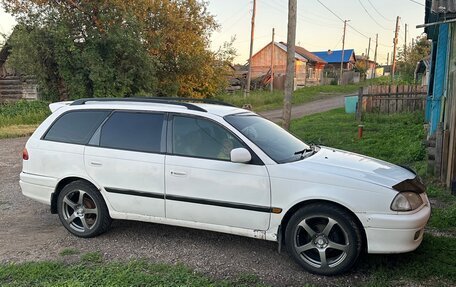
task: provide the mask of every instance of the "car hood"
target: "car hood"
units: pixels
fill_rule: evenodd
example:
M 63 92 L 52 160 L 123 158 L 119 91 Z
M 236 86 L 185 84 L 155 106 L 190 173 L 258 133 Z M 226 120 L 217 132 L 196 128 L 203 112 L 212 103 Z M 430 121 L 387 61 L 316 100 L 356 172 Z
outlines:
M 329 175 L 339 176 L 371 183 L 391 188 L 395 185 L 405 180 L 415 178 L 416 174 L 402 167 L 377 159 L 346 151 L 325 147 L 321 147 L 319 151 L 313 155 L 303 160 L 297 161 L 290 164 L 298 168 L 311 172 L 323 173 Z

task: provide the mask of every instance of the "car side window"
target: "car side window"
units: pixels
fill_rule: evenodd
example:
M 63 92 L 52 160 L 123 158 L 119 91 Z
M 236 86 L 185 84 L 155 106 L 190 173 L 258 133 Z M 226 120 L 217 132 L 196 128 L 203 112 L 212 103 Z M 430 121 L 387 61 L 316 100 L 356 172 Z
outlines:
M 93 134 L 105 118 L 109 115 L 110 111 L 102 110 L 84 110 L 82 111 L 74 111 L 68 112 L 60 116 L 52 125 L 46 133 L 43 139 L 53 141 L 76 144 L 87 144 Z
M 114 112 L 102 127 L 101 130 L 99 146 L 102 147 L 119 149 L 146 152 L 150 152 L 159 153 L 161 150 L 161 146 L 164 114 L 155 113 L 132 112 Z
M 235 148 L 243 147 L 242 143 L 230 132 L 221 126 L 211 121 L 194 117 L 174 116 L 173 120 L 172 135 L 172 144 L 173 154 L 187 156 L 230 161 L 230 151 Z

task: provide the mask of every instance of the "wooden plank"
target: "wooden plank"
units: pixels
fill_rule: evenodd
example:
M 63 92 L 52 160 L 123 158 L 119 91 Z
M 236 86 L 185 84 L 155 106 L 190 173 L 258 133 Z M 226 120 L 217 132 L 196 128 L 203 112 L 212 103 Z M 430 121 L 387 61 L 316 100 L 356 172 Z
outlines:
M 360 87 L 358 91 L 358 100 L 356 113 L 356 117 L 357 121 L 361 121 L 362 119 L 362 104 L 363 94 L 364 90 L 363 87 Z

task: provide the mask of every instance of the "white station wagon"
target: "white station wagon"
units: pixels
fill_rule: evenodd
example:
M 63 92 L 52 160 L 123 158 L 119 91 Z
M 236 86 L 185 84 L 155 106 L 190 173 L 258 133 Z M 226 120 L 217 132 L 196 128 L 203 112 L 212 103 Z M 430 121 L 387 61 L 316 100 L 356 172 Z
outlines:
M 29 138 L 23 153 L 23 169 L 19 177 L 23 195 L 49 205 L 52 213 L 57 213 L 64 227 L 76 236 L 92 237 L 107 231 L 112 219 L 135 220 L 196 228 L 279 242 L 279 249 L 285 245 L 289 253 L 304 269 L 317 274 L 332 275 L 344 272 L 353 266 L 362 250 L 372 253 L 400 253 L 415 250 L 423 239 L 424 228 L 430 216 L 430 204 L 421 181 L 413 171 L 376 159 L 336 149 L 306 144 L 273 123 L 250 111 L 219 103 L 198 102 L 175 98 L 127 98 L 123 99 L 87 99 L 50 104 L 52 113 Z

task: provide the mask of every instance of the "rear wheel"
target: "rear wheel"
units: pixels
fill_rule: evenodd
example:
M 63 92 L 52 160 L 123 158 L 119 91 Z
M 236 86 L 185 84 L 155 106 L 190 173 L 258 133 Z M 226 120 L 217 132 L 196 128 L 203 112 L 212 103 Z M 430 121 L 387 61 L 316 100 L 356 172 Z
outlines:
M 312 273 L 323 275 L 334 275 L 342 273 L 351 268 L 356 261 L 360 253 L 362 241 L 359 228 L 351 215 L 346 211 L 341 208 L 332 205 L 319 203 L 309 205 L 297 211 L 291 218 L 287 226 L 285 233 L 285 241 L 288 251 L 291 255 L 303 268 Z
M 84 181 L 74 181 L 63 188 L 58 197 L 57 204 L 59 217 L 65 228 L 73 234 L 80 237 L 93 237 L 105 232 L 108 230 L 112 220 L 111 219 L 104 200 L 99 191 L 90 184 Z

